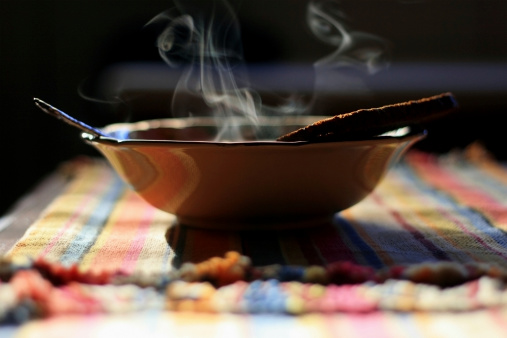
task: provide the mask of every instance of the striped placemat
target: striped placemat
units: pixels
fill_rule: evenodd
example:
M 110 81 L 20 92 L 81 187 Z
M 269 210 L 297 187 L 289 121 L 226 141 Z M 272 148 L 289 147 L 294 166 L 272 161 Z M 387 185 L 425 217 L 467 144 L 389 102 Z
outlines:
M 378 188 L 361 203 L 339 214 L 326 226 L 297 230 L 225 232 L 187 228 L 178 225 L 173 216 L 152 208 L 128 188 L 103 160 L 81 159 L 66 165 L 73 178 L 64 193 L 58 196 L 1 261 L 0 318 L 4 323 L 13 323 L 35 318 L 47 318 L 42 321 L 29 321 L 15 331 L 29 335 L 38 330 L 48 330 L 71 314 L 88 314 L 85 319 L 100 326 L 114 325 L 126 312 L 135 317 L 129 324 L 154 320 L 161 327 L 183 328 L 195 318 L 201 318 L 220 332 L 226 327 L 236 333 L 267 327 L 289 330 L 306 325 L 310 332 L 342 332 L 360 336 L 364 330 L 387 335 L 413 331 L 425 336 L 419 330 L 437 325 L 444 317 L 461 337 L 473 332 L 463 327 L 487 325 L 490 332 L 502 332 L 505 318 L 507 267 L 507 170 L 504 164 L 493 159 L 480 147 L 474 146 L 466 151 L 438 156 L 413 150 L 387 176 Z M 146 311 L 157 314 L 155 319 L 147 319 Z M 359 318 L 369 325 L 360 324 Z

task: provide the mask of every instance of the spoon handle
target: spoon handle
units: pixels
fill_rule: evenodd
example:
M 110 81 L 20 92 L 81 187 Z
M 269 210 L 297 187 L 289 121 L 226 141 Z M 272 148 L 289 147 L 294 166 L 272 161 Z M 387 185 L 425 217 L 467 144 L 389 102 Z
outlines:
M 34 101 L 37 107 L 38 107 L 42 110 L 50 115 L 59 119 L 79 129 L 96 137 L 110 137 L 100 130 L 96 128 L 90 126 L 81 121 L 78 120 L 72 117 L 60 110 L 37 98 L 34 98 Z

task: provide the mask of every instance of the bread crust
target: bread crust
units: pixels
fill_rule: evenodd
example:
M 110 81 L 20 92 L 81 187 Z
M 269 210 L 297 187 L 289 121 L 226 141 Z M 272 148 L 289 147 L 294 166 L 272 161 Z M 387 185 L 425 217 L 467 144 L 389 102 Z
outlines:
M 348 113 L 338 115 L 318 121 L 314 123 L 279 137 L 277 141 L 293 142 L 298 141 L 320 142 L 338 140 L 364 138 L 379 135 L 392 130 L 407 126 L 417 126 L 445 116 L 456 110 L 458 106 L 456 99 L 452 93 L 447 92 L 435 96 L 388 105 L 378 108 L 362 109 Z

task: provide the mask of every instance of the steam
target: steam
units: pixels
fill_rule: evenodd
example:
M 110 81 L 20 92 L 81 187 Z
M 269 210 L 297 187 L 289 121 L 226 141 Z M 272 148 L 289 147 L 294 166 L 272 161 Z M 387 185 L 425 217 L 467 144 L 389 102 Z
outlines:
M 363 82 L 356 73 L 351 73 L 350 70 L 355 69 L 361 74 L 374 74 L 389 66 L 389 50 L 387 41 L 373 34 L 352 29 L 347 26 L 348 17 L 341 9 L 337 1 L 327 0 L 316 0 L 310 2 L 307 7 L 307 23 L 310 30 L 318 40 L 335 48 L 333 52 L 315 62 L 314 67 L 316 74 L 315 89 L 331 89 L 344 93 L 353 89 L 367 91 Z M 314 96 L 314 103 L 318 98 Z
M 165 20 L 170 21 L 157 40 L 160 55 L 172 67 L 184 66 L 183 74 L 176 88 L 172 103 L 173 113 L 182 116 L 196 116 L 210 115 L 219 119 L 223 127 L 219 132 L 217 139 L 237 140 L 242 138 L 235 118 L 239 116 L 246 118 L 251 126 L 256 126 L 258 122 L 258 115 L 261 110 L 261 101 L 258 95 L 249 89 L 246 72 L 243 62 L 239 25 L 233 9 L 226 1 L 216 0 L 198 4 L 188 0 L 176 2 L 178 11 L 169 12 L 158 16 L 153 21 Z
M 319 40 L 337 48 L 333 53 L 321 59 L 315 63 L 315 67 L 354 67 L 365 71 L 371 74 L 375 73 L 387 66 L 387 55 L 388 53 L 387 42 L 381 38 L 369 33 L 348 29 L 345 24 L 347 17 L 345 13 L 339 9 L 338 2 L 326 0 L 324 1 L 313 1 L 309 3 L 307 14 L 307 22 L 310 29 Z
M 250 88 L 242 50 L 239 24 L 233 7 L 225 0 L 198 1 L 194 0 L 175 0 L 176 8 L 161 14 L 151 20 L 149 24 L 164 24 L 163 29 L 157 40 L 159 52 L 164 61 L 171 67 L 182 68 L 183 73 L 175 89 L 171 108 L 174 115 L 183 117 L 198 116 L 215 116 L 222 127 L 217 136 L 217 140 L 242 140 L 242 134 L 237 122 L 237 117 L 246 118 L 251 129 L 248 133 L 263 137 L 257 128 L 259 116 L 264 114 L 273 115 L 293 115 L 308 111 L 315 102 L 306 105 L 300 104 L 295 100 L 290 100 L 281 106 L 271 107 L 262 104 L 260 96 Z M 344 23 L 347 18 L 335 1 L 311 1 L 308 6 L 307 19 L 309 28 L 318 39 L 334 48 L 334 52 L 317 61 L 315 65 L 317 86 L 319 79 L 319 69 L 333 69 L 356 68 L 371 74 L 378 71 L 386 66 L 387 43 L 382 39 L 367 33 L 348 29 Z

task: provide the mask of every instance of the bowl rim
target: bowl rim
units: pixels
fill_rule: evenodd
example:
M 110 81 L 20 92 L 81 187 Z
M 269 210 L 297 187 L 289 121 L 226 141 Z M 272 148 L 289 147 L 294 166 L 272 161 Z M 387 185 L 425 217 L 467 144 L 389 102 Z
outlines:
M 227 147 L 234 146 L 283 146 L 287 147 L 326 144 L 354 145 L 377 143 L 402 143 L 406 141 L 414 141 L 424 138 L 428 132 L 424 129 L 416 129 L 406 126 L 381 135 L 358 139 L 348 139 L 318 142 L 312 141 L 288 141 L 266 140 L 242 141 L 203 141 L 179 140 L 169 139 L 165 140 L 159 139 L 151 139 L 129 138 L 124 139 L 111 137 L 97 136 L 84 132 L 81 134 L 81 138 L 88 142 L 94 143 L 105 144 L 112 146 L 139 145 L 167 145 L 190 146 L 194 145 Z M 216 125 L 216 119 L 212 117 L 191 117 L 189 118 L 169 118 L 146 120 L 129 123 L 130 122 L 109 124 L 101 129 L 108 133 L 123 130 L 127 130 L 131 131 L 136 130 L 140 131 L 161 128 L 172 128 L 181 129 L 196 126 L 211 126 Z M 295 124 L 299 123 L 303 126 L 321 119 L 327 118 L 330 116 L 307 115 L 302 116 L 292 116 L 288 117 L 272 116 L 261 116 L 261 123 L 271 122 L 276 120 Z

